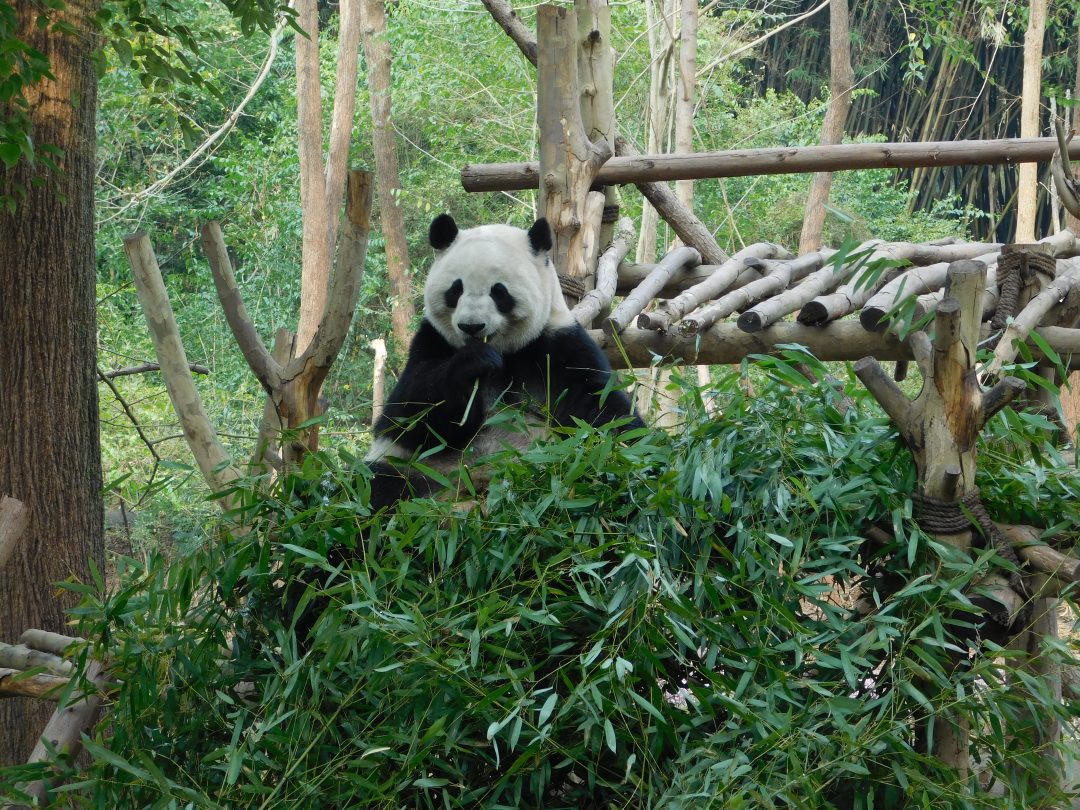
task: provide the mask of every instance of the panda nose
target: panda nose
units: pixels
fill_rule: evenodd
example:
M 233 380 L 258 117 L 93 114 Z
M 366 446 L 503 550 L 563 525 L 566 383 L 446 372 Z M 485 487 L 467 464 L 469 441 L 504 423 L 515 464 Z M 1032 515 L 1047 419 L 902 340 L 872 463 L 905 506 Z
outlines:
M 486 327 L 486 323 L 463 323 L 458 323 L 458 328 L 463 332 L 471 336 L 476 336 L 482 332 Z

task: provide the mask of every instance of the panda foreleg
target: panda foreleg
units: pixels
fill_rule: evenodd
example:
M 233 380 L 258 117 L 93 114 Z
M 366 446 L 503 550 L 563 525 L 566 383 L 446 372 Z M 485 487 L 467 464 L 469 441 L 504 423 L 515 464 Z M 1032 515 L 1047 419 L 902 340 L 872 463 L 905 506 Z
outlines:
M 595 426 L 605 425 L 613 421 L 631 417 L 631 421 L 619 429 L 623 431 L 646 426 L 637 414 L 628 395 L 621 389 L 611 387 L 613 374 L 610 364 L 599 347 L 580 326 L 553 331 L 547 337 L 549 387 L 556 400 L 552 403 L 554 420 L 561 426 L 572 426 L 576 418 Z
M 441 444 L 457 449 L 466 447 L 479 430 L 487 416 L 483 398 L 475 395 L 477 387 L 485 377 L 502 369 L 503 357 L 495 348 L 478 340 L 468 342 L 455 350 L 429 326 L 426 331 L 423 326 L 414 341 L 409 360 L 399 381 L 392 392 L 376 430 L 377 434 L 386 436 L 412 451 L 429 449 Z

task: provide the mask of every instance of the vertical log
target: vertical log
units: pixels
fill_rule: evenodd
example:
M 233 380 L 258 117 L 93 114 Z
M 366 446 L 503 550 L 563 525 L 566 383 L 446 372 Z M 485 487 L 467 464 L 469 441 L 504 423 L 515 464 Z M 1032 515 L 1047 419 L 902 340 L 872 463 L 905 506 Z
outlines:
M 588 138 L 582 122 L 578 81 L 577 25 L 566 8 L 543 4 L 538 11 L 538 80 L 537 101 L 540 136 L 540 209 L 552 226 L 554 241 L 552 256 L 557 271 L 580 281 L 586 277 L 581 235 L 587 194 L 600 168 L 612 154 L 612 147 L 605 139 L 593 144 Z
M 941 522 L 948 530 L 932 526 L 930 508 L 955 502 L 975 493 L 976 439 L 985 422 L 1024 387 L 1018 381 L 1007 379 L 987 393 L 981 391 L 974 367 L 981 320 L 986 267 L 982 262 L 966 260 L 949 265 L 944 299 L 937 309 L 933 341 L 920 331 L 911 337 L 917 360 L 924 377 L 924 387 L 915 401 L 910 403 L 876 360 L 867 356 L 854 365 L 855 372 L 901 430 L 899 434 L 912 453 L 918 473 L 918 499 L 924 510 L 925 528 L 939 540 L 965 552 L 972 544 L 971 530 L 957 531 L 950 521 Z M 969 718 L 940 715 L 934 719 L 934 755 L 956 770 L 959 780 L 965 780 L 969 767 L 968 743 L 970 735 Z M 1003 585 L 994 586 L 1010 596 L 1009 622 L 1013 619 L 1023 599 Z
M 615 54 L 611 37 L 611 18 L 609 0 L 575 0 L 579 42 L 579 79 L 581 86 L 581 112 L 584 131 L 591 142 L 605 141 L 612 146 L 615 142 L 614 83 Z M 596 246 L 597 253 L 587 265 L 588 275 L 594 281 L 597 256 L 610 245 L 613 238 L 620 204 L 620 195 L 616 186 L 605 186 L 603 190 L 604 198 L 602 209 L 607 209 L 607 216 L 601 210 L 598 222 L 589 221 L 589 225 L 598 228 L 599 236 Z M 587 283 L 586 291 L 593 288 Z

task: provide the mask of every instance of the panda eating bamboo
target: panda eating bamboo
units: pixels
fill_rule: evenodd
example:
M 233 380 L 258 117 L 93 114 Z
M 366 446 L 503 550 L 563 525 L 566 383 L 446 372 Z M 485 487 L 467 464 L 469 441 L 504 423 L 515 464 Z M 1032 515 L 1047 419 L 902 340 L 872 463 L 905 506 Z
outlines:
M 621 419 L 621 430 L 643 426 L 624 391 L 612 388 L 612 370 L 602 351 L 570 314 L 549 256 L 553 237 L 547 220 L 539 219 L 528 231 L 505 225 L 488 225 L 461 230 L 449 214 L 442 214 L 431 223 L 428 240 L 437 253 L 424 288 L 425 316 L 411 344 L 406 366 L 375 426 L 375 440 L 366 460 L 373 470 L 371 508 L 390 506 L 408 494 L 429 495 L 439 487 L 431 480 L 392 462 L 424 455 L 423 463 L 445 474 L 458 470 L 464 454 L 481 456 L 509 447 L 521 448 L 556 427 L 572 427 L 578 419 L 596 427 Z M 499 408 L 516 408 L 524 412 L 527 430 L 517 431 L 485 423 Z

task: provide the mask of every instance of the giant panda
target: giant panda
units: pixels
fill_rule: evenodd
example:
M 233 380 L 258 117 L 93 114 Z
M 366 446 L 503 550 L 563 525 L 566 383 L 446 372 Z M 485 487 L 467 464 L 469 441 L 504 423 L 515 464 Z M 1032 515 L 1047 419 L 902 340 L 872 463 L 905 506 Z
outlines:
M 461 230 L 448 213 L 435 217 L 429 228 L 429 241 L 437 254 L 425 282 L 423 319 L 412 341 L 405 368 L 374 427 L 375 439 L 366 460 L 373 472 L 371 504 L 374 509 L 391 506 L 407 494 L 430 495 L 439 487 L 430 479 L 393 464 L 393 460 L 423 457 L 423 463 L 447 475 L 459 469 L 464 455 L 482 456 L 510 446 L 520 448 L 550 431 L 551 426 L 573 426 L 578 419 L 597 427 L 621 419 L 620 430 L 643 426 L 625 392 L 611 386 L 612 369 L 598 346 L 574 319 L 563 298 L 549 253 L 553 237 L 547 219 L 539 219 L 527 230 L 505 225 L 486 225 Z M 527 431 L 515 431 L 484 424 L 500 407 L 516 408 L 524 413 Z

